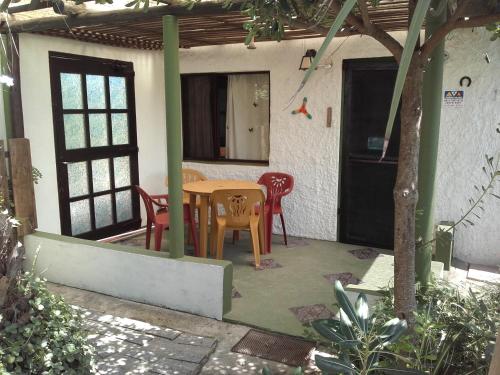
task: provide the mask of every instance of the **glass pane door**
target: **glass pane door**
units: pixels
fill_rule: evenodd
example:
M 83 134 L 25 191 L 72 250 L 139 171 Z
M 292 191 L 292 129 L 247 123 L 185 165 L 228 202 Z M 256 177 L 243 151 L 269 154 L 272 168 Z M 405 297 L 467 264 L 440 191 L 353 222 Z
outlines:
M 140 223 L 138 198 L 132 186 L 138 184 L 138 155 L 135 120 L 133 77 L 133 65 L 129 63 L 57 53 L 50 53 L 50 59 L 53 108 L 62 234 L 94 239 L 101 238 L 138 228 Z

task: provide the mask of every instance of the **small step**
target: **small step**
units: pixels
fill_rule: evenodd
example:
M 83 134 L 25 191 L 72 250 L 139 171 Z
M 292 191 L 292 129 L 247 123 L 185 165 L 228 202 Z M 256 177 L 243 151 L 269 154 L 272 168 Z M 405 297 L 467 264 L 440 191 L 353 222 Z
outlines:
M 380 254 L 374 259 L 370 260 L 371 264 L 362 277 L 359 284 L 349 284 L 344 288 L 348 297 L 353 304 L 360 293 L 364 293 L 367 297 L 368 303 L 371 308 L 381 296 L 380 290 L 393 286 L 394 274 L 394 255 Z M 431 270 L 435 278 L 443 278 L 444 274 L 444 266 L 442 262 L 432 261 Z
M 500 285 L 500 267 L 471 264 L 468 271 L 467 275 L 467 279 L 473 280 L 495 285 Z

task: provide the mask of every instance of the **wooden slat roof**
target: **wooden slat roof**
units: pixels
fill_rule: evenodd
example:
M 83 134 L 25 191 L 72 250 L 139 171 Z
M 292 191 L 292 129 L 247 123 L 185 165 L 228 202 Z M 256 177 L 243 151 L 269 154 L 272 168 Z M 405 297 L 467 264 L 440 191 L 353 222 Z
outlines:
M 107 45 L 141 49 L 156 50 L 162 49 L 162 30 L 161 17 L 131 22 L 116 22 L 87 26 L 81 26 L 69 28 L 52 29 L 36 32 L 40 34 L 68 38 Z M 187 48 L 201 46 L 239 43 L 243 43 L 246 35 L 243 24 L 250 19 L 238 11 L 226 12 L 219 14 L 185 16 L 179 17 L 180 37 L 180 47 Z M 382 0 L 377 8 L 369 8 L 371 20 L 382 28 L 387 31 L 403 30 L 407 28 L 408 16 L 408 0 Z M 315 31 L 302 28 L 286 28 L 285 40 L 319 37 L 323 35 Z M 350 30 L 344 30 L 341 34 L 348 35 L 354 32 Z M 44 9 L 45 14 L 50 10 Z

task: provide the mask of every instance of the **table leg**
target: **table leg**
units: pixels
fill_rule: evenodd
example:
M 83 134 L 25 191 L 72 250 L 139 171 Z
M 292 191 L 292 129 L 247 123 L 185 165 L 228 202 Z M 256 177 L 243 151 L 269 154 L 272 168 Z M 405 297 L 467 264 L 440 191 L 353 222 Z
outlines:
M 199 242 L 200 250 L 200 257 L 207 257 L 207 245 L 208 223 L 208 203 L 209 197 L 202 194 L 200 205 L 200 216 L 199 220 L 200 232 L 200 244 Z
M 197 195 L 195 194 L 189 194 L 189 202 L 190 214 L 194 222 L 196 223 L 195 213 L 196 209 L 196 205 Z M 188 244 L 193 244 L 193 242 L 190 235 L 188 235 Z M 196 236 L 196 228 L 193 228 L 195 234 Z
M 266 240 L 265 253 L 271 253 L 272 232 L 273 222 L 273 213 L 271 207 L 266 214 L 265 227 L 265 233 L 266 231 L 265 240 Z
M 210 214 L 211 223 L 210 228 L 210 240 L 211 244 L 210 251 L 210 255 L 215 258 L 216 254 L 217 240 L 216 217 L 215 212 L 214 214 L 211 209 Z
M 264 214 L 260 214 L 258 231 L 259 229 L 259 243 L 260 251 L 261 255 L 266 253 L 265 244 L 266 244 L 265 237 L 265 216 Z

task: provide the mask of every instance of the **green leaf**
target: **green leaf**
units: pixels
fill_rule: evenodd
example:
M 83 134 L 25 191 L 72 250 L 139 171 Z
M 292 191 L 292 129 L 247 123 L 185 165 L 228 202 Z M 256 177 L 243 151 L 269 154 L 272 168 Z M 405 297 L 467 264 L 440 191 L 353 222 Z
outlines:
M 361 341 L 357 339 L 354 339 L 350 340 L 346 340 L 338 344 L 341 346 L 341 347 L 353 349 L 357 347 L 361 344 Z
M 400 319 L 398 318 L 393 318 L 385 323 L 383 326 L 384 330 L 380 337 L 385 338 L 387 338 L 393 335 L 396 330 L 397 324 L 399 323 Z
M 361 326 L 355 310 L 348 298 L 339 280 L 336 280 L 334 286 L 335 294 L 337 301 L 339 305 L 346 315 L 350 321 L 357 325 L 360 329 Z
M 249 45 L 252 40 L 252 39 L 254 36 L 254 32 L 252 31 L 250 31 L 247 35 L 244 42 L 245 45 Z
M 357 0 L 346 0 L 341 9 L 337 15 L 329 31 L 316 55 L 313 60 L 310 67 L 306 72 L 304 77 L 297 91 L 294 96 L 304 87 L 311 75 L 315 70 L 326 50 L 338 31 L 342 26 L 346 18 L 349 14 L 355 5 Z
M 450 353 L 450 352 L 454 347 L 455 342 L 456 342 L 461 335 L 462 335 L 463 329 L 451 337 L 451 339 L 447 339 L 444 344 L 441 348 L 439 352 L 439 356 L 435 364 L 434 365 L 434 373 L 440 373 L 441 368 L 443 368 L 443 370 L 446 363 L 446 359 Z
M 382 157 L 380 158 L 384 158 L 387 150 L 400 100 L 405 82 L 407 73 L 410 66 L 416 43 L 419 37 L 422 26 L 428 9 L 430 4 L 431 0 L 421 0 L 417 2 L 407 35 L 406 41 L 404 47 L 401 58 L 395 84 L 389 115 L 386 128 Z
M 334 358 L 327 358 L 316 354 L 315 359 L 316 366 L 324 372 L 328 374 L 332 373 L 336 374 L 340 373 L 346 375 L 355 374 L 355 370 L 351 364 Z
M 377 366 L 377 365 L 379 361 L 380 353 L 378 352 L 373 352 L 373 353 L 369 355 L 367 363 L 367 369 L 371 369 Z
M 334 319 L 324 319 L 320 320 L 316 320 L 311 323 L 313 328 L 322 336 L 329 340 L 334 342 L 339 343 L 343 341 L 346 341 L 346 337 L 341 333 L 341 321 Z
M 387 322 L 384 326 L 386 329 L 381 336 L 385 338 L 382 346 L 386 346 L 392 344 L 398 341 L 401 336 L 406 332 L 408 327 L 406 321 L 396 318 Z
M 11 2 L 11 0 L 3 0 L 1 4 L 0 5 L 0 12 L 5 12 L 9 6 Z
M 380 371 L 385 374 L 390 375 L 425 375 L 425 373 L 415 369 L 410 369 L 402 368 L 398 369 L 384 368 L 379 368 Z
M 272 374 L 271 370 L 267 367 L 264 367 L 261 372 L 262 374 L 263 375 L 272 375 Z
M 355 304 L 356 312 L 356 314 L 360 323 L 360 328 L 365 332 L 367 332 L 368 327 L 369 315 L 369 309 L 366 295 L 364 293 L 360 293 L 358 297 Z
M 339 313 L 340 315 L 340 319 L 341 323 L 340 328 L 342 333 L 347 339 L 347 340 L 351 341 L 356 339 L 352 326 L 352 322 L 346 314 L 343 309 L 340 309 Z

